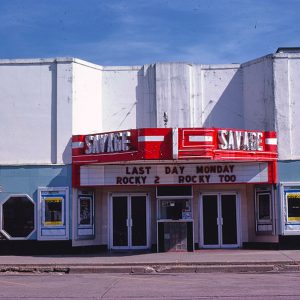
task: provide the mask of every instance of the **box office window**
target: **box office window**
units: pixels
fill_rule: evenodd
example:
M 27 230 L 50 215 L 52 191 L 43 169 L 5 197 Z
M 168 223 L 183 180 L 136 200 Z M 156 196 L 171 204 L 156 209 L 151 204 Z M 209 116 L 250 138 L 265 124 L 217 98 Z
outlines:
M 170 219 L 174 220 L 185 219 L 192 219 L 191 200 L 192 199 L 159 199 L 159 214 L 158 218 L 161 219 Z
M 156 193 L 158 200 L 158 219 L 161 220 L 166 219 L 171 220 L 175 220 L 192 219 L 192 186 L 162 186 L 157 188 Z
M 192 207 L 191 203 L 192 199 L 193 191 L 191 186 L 160 186 L 156 188 L 156 195 L 158 199 L 158 219 L 178 220 L 187 219 L 193 219 L 192 212 Z

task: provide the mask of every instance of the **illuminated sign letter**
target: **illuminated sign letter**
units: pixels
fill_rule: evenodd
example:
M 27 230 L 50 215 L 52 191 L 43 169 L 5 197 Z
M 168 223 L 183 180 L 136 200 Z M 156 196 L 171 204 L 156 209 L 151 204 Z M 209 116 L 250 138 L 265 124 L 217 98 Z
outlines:
M 227 130 L 219 130 L 218 134 L 219 146 L 220 149 L 228 149 L 228 145 L 226 137 L 227 133 L 228 133 Z

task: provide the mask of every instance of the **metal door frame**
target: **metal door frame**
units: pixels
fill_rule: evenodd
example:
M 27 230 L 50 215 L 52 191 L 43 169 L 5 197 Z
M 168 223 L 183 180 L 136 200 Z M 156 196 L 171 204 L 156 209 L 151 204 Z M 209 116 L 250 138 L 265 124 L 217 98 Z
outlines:
M 148 193 L 110 193 L 108 201 L 108 214 L 109 224 L 108 229 L 109 245 L 109 249 L 116 250 L 139 250 L 146 249 L 150 248 L 150 222 L 151 218 L 150 213 L 150 202 Z M 144 196 L 146 201 L 146 245 L 142 246 L 132 246 L 132 225 L 131 212 L 132 214 L 131 207 L 131 199 L 136 196 Z M 113 243 L 113 197 L 127 197 L 127 212 L 128 210 L 127 218 L 128 246 L 114 246 Z
M 201 248 L 219 249 L 220 248 L 239 248 L 241 239 L 240 238 L 240 227 L 241 229 L 240 222 L 240 194 L 234 191 L 233 192 L 227 191 L 218 191 L 214 192 L 206 192 L 200 193 L 199 206 L 199 243 Z M 214 245 L 204 245 L 204 237 L 203 214 L 203 196 L 207 195 L 217 195 L 217 212 L 218 216 L 217 220 L 218 228 L 218 244 Z M 223 222 L 222 213 L 222 203 L 221 196 L 224 195 L 235 195 L 236 199 L 236 220 L 237 240 L 237 244 L 223 244 L 222 227 L 222 220 Z

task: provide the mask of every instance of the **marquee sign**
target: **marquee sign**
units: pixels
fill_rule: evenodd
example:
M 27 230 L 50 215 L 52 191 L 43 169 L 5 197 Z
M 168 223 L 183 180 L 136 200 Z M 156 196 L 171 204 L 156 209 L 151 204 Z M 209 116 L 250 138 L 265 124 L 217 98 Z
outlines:
M 131 146 L 130 138 L 131 132 L 129 131 L 123 131 L 125 132 L 108 133 L 92 135 L 86 135 L 84 141 L 85 147 L 84 154 L 105 153 L 120 152 L 125 151 L 129 151 Z
M 270 169 L 271 165 L 267 163 L 217 163 L 215 164 L 178 164 L 148 165 L 89 165 L 80 167 L 80 186 L 113 186 L 120 185 L 124 186 L 139 185 L 163 185 L 220 184 L 247 183 L 265 183 L 272 182 L 271 170 Z
M 144 128 L 88 135 L 77 135 L 72 137 L 72 154 L 73 164 L 81 165 L 85 164 L 106 163 L 138 161 L 145 161 L 192 160 L 197 159 L 231 161 L 276 161 L 277 157 L 277 140 L 275 132 L 271 132 L 217 128 Z

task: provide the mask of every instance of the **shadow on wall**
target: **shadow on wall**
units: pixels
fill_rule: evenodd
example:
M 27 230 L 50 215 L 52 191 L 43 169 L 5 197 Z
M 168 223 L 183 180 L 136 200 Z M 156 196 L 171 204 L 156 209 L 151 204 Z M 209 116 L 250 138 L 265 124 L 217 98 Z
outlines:
M 196 103 L 192 104 L 191 100 L 204 102 L 202 109 L 200 109 L 202 115 L 195 116 L 196 119 L 191 126 L 198 126 L 194 124 L 200 124 L 202 119 L 202 127 L 213 127 L 244 128 L 243 82 L 242 74 L 242 70 L 238 69 L 233 76 L 220 96 L 217 91 L 222 89 L 225 84 L 221 76 L 227 76 L 229 75 L 216 74 L 210 79 L 206 79 L 210 86 L 204 88 L 204 93 L 201 100 L 199 95 L 195 95 L 196 90 L 193 90 L 189 98 L 186 93 L 184 99 L 180 99 L 181 105 L 187 109 L 181 111 L 176 110 L 176 114 L 186 114 L 186 110 L 189 110 L 188 114 L 191 114 L 195 107 L 200 105 Z M 164 111 L 157 111 L 156 78 L 156 65 L 145 65 L 138 73 L 138 84 L 136 88 L 137 105 L 136 110 L 136 124 L 137 128 L 152 127 L 158 127 L 157 115 L 163 117 Z M 176 81 L 183 80 L 182 87 L 185 87 L 187 78 L 179 75 L 165 81 L 169 84 L 164 88 L 173 90 L 168 94 L 176 93 Z M 176 118 L 186 120 L 186 115 L 177 115 Z M 171 110 L 168 117 L 172 120 Z M 165 100 L 172 103 L 172 99 Z M 217 85 L 219 80 L 220 86 Z M 210 84 L 207 80 L 211 80 Z M 178 126 L 184 126 L 183 124 Z
M 156 83 L 155 74 L 155 65 L 144 65 L 138 72 L 138 83 L 136 89 L 136 128 L 148 128 L 157 127 L 156 112 L 156 90 L 155 81 Z
M 58 165 L 46 166 L 36 165 L 38 166 L 2 166 L 0 172 L 1 177 L 0 177 L 2 189 L 1 196 L 5 194 L 7 195 L 12 194 L 27 194 L 31 197 L 38 187 L 57 186 L 71 186 L 71 171 L 71 165 L 59 166 Z
M 264 81 L 260 82 L 259 78 L 253 83 L 253 100 L 251 97 L 252 86 L 248 83 L 246 93 L 244 86 L 244 68 L 239 69 L 209 70 L 203 82 L 202 95 L 198 94 L 195 88 L 191 89 L 191 94 L 183 93 L 184 99 L 180 98 L 180 106 L 187 108 L 179 112 L 178 109 L 173 110 L 177 119 L 186 120 L 185 113 L 191 114 L 195 111 L 199 111 L 199 116 L 195 115 L 192 119 L 195 119 L 190 126 L 200 126 L 208 128 L 213 127 L 218 127 L 248 129 L 269 130 L 271 124 L 268 116 L 270 116 L 268 105 L 270 99 L 265 99 L 268 95 L 264 88 Z M 163 118 L 164 111 L 158 111 L 158 98 L 156 88 L 157 81 L 156 74 L 156 64 L 151 65 L 144 65 L 138 72 L 138 82 L 136 88 L 136 128 L 157 127 L 161 122 L 156 119 L 160 116 Z M 178 76 L 170 78 L 166 78 L 165 89 L 169 90 L 168 95 L 176 94 L 177 85 L 181 83 L 177 81 L 182 79 L 182 87 L 185 87 L 188 81 L 185 75 L 178 74 Z M 161 99 L 161 101 L 167 101 L 172 106 L 172 99 Z M 189 80 L 200 80 L 199 73 L 197 78 L 190 78 Z M 170 121 L 172 117 L 172 111 L 168 111 Z M 248 104 L 244 101 L 252 101 Z M 179 124 L 179 128 L 185 125 Z
M 208 91 L 211 95 L 205 95 L 204 98 L 207 102 L 202 109 L 204 127 L 215 127 L 236 128 L 252 130 L 274 130 L 274 102 L 272 76 L 268 60 L 259 66 L 253 65 L 243 66 L 237 70 L 220 96 L 214 96 L 214 92 L 212 88 Z M 211 79 L 217 90 L 219 89 L 218 84 L 218 80 L 222 83 L 220 79 L 216 76 Z M 206 93 L 204 86 L 204 94 Z
M 238 70 L 233 76 L 228 84 L 219 98 L 211 96 L 204 96 L 207 100 L 207 101 L 202 108 L 202 113 L 203 127 L 209 128 L 211 127 L 240 128 L 244 128 L 244 116 L 243 93 L 243 84 L 242 71 Z M 217 77 L 213 79 L 216 82 L 215 87 L 218 88 L 217 83 L 219 79 Z
M 62 162 L 65 164 L 71 164 L 72 162 L 72 138 L 71 136 L 67 144 L 64 149 L 63 153 L 62 154 Z
M 57 62 L 50 64 L 49 69 L 52 75 L 51 78 L 52 85 L 51 92 L 51 163 L 54 164 L 60 163 L 58 157 L 61 153 L 59 148 L 58 137 L 58 129 L 57 125 L 58 121 L 58 109 L 57 104 L 58 106 L 57 83 Z M 62 154 L 62 162 L 65 164 L 72 164 L 72 142 L 71 144 L 72 137 L 70 136 L 69 140 Z M 72 134 L 71 132 L 70 130 L 70 134 Z
M 49 70 L 52 74 L 52 81 L 51 79 L 52 84 L 51 93 L 51 163 L 57 163 L 57 64 L 53 63 L 49 65 Z

